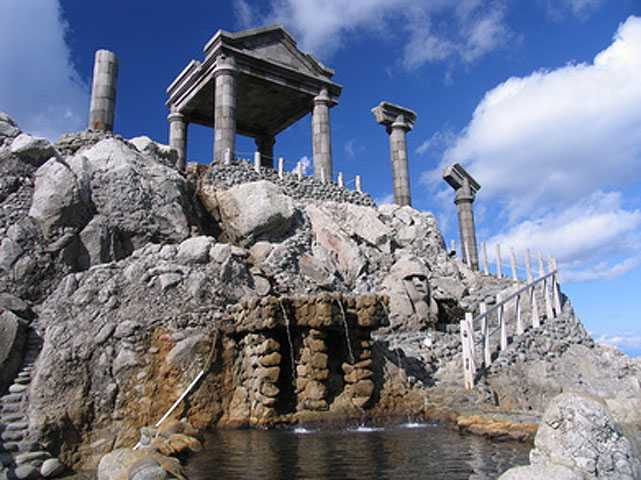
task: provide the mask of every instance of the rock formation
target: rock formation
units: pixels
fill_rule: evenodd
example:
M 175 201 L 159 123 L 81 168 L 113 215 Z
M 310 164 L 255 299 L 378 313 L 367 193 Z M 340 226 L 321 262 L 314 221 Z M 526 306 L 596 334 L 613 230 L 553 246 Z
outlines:
M 22 133 L 12 118 L 0 113 L 0 296 L 2 341 L 0 347 L 1 422 L 12 427 L 0 433 L 0 474 L 53 476 L 63 468 L 96 468 L 102 456 L 120 448 L 130 449 L 138 442 L 140 428 L 154 424 L 202 371 L 202 375 L 171 418 L 185 418 L 197 429 L 221 425 L 273 425 L 300 422 L 343 422 L 366 417 L 414 415 L 452 420 L 459 428 L 499 438 L 527 438 L 552 398 L 569 387 L 602 398 L 635 444 L 638 438 L 641 364 L 595 344 L 576 317 L 567 298 L 560 316 L 518 336 L 510 329 L 511 344 L 482 375 L 474 391 L 463 391 L 461 345 L 458 323 L 466 312 L 478 312 L 481 301 L 491 306 L 498 293 L 508 295 L 519 285 L 482 274 L 449 256 L 433 215 L 407 206 L 375 206 L 370 196 L 315 179 L 261 169 L 239 162 L 211 167 L 188 165 L 184 172 L 176 170 L 176 151 L 142 137 L 128 141 L 112 133 L 91 131 L 66 135 L 53 145 Z M 136 457 L 137 469 L 154 471 L 161 463 Z M 157 448 L 169 454 L 180 441 Z

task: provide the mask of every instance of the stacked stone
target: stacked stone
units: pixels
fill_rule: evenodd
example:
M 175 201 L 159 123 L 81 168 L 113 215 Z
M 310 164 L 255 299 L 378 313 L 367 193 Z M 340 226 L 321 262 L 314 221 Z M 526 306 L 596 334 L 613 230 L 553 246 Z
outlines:
M 241 161 L 230 165 L 217 165 L 211 168 L 207 174 L 205 181 L 213 184 L 216 189 L 226 189 L 239 184 L 263 180 L 267 180 L 281 187 L 286 195 L 298 200 L 317 201 L 332 201 L 350 203 L 365 206 L 375 206 L 375 202 L 368 194 L 347 189 L 332 182 L 323 182 L 313 177 L 305 176 L 300 181 L 294 173 L 285 172 L 282 179 L 278 176 L 277 172 L 269 168 L 261 169 L 259 174 L 249 163 Z M 188 168 L 188 172 L 197 168 L 190 164 Z
M 281 360 L 280 345 L 277 341 L 262 334 L 248 334 L 245 338 L 245 364 L 241 381 L 249 393 L 249 398 L 251 407 L 250 414 L 250 424 L 259 425 L 266 423 L 276 415 L 275 407 L 279 393 L 279 389 L 276 384 L 280 374 L 280 366 Z
M 374 391 L 374 387 L 372 365 L 372 339 L 362 337 L 357 340 L 358 352 L 356 356 L 354 364 L 347 363 L 343 363 L 342 367 L 344 374 L 344 380 L 347 385 L 346 390 L 350 394 L 353 405 L 359 408 L 364 408 L 371 398 Z
M 60 137 L 54 145 L 56 149 L 63 157 L 75 155 L 78 151 L 87 147 L 90 147 L 107 138 L 116 138 L 124 141 L 123 138 L 109 131 L 95 130 L 89 130 L 87 131 L 68 133 Z
M 310 329 L 303 340 L 303 346 L 299 364 L 297 368 L 296 391 L 298 399 L 297 410 L 323 411 L 328 409 L 328 404 L 326 400 L 326 395 L 327 391 L 325 383 L 329 376 L 327 348 L 325 340 L 326 336 L 324 332 L 316 329 Z

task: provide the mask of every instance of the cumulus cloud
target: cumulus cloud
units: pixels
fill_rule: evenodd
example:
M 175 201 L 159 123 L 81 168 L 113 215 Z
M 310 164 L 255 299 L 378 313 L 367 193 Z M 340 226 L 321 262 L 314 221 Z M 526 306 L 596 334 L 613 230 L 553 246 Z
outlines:
M 448 149 L 438 170 L 431 172 L 430 180 L 439 181 L 440 170 L 446 163 L 459 162 L 470 170 L 483 186 L 483 198 L 500 198 L 507 201 L 515 214 L 527 211 L 535 204 L 568 201 L 590 194 L 599 188 L 609 189 L 641 179 L 641 171 L 638 167 L 641 155 L 641 84 L 638 80 L 641 75 L 641 18 L 631 16 L 619 29 L 611 46 L 597 55 L 591 64 L 573 64 L 551 71 L 538 71 L 526 77 L 511 78 L 487 93 L 474 112 L 473 117 L 452 148 Z
M 408 69 L 416 68 L 426 63 L 454 58 L 464 62 L 472 62 L 491 51 L 504 45 L 510 37 L 510 31 L 506 24 L 503 5 L 501 1 L 483 2 L 476 0 L 353 0 L 346 2 L 339 0 L 270 0 L 267 10 L 261 14 L 269 22 L 281 23 L 291 30 L 300 41 L 302 48 L 324 57 L 329 56 L 342 46 L 350 35 L 363 32 L 377 34 L 382 37 L 403 36 L 399 44 L 404 45 L 401 57 L 401 64 Z M 245 0 L 234 0 L 236 15 L 241 23 L 248 24 L 258 17 L 256 6 L 253 10 Z
M 0 63 L 2 70 L 0 77 L 0 111 L 5 111 L 15 118 L 23 130 L 55 140 L 62 132 L 82 129 L 86 126 L 88 111 L 88 88 L 78 74 L 71 60 L 69 48 L 65 40 L 67 26 L 63 18 L 59 0 L 4 1 L 0 24 Z
M 491 252 L 495 243 L 512 247 L 520 253 L 528 249 L 557 257 L 565 281 L 589 281 L 617 276 L 638 266 L 641 261 L 641 210 L 628 211 L 621 207 L 622 197 L 620 193 L 613 192 L 609 193 L 596 192 L 592 195 L 560 211 L 553 211 L 541 217 L 526 220 L 514 226 L 507 231 L 493 237 L 489 241 Z
M 641 81 L 641 18 L 631 16 L 618 29 L 610 46 L 596 55 L 592 63 L 570 64 L 554 70 L 537 71 L 528 76 L 511 78 L 489 91 L 476 108 L 470 122 L 446 150 L 438 168 L 423 173 L 422 180 L 438 193 L 437 197 L 452 197 L 453 193 L 442 184 L 441 171 L 448 164 L 459 162 L 483 185 L 476 204 L 490 207 L 494 230 L 500 233 L 490 240 L 523 249 L 530 248 L 559 257 L 565 280 L 586 281 L 613 277 L 641 266 L 641 213 L 629 207 L 621 192 L 639 185 L 641 176 Z M 430 148 L 431 138 L 423 148 Z

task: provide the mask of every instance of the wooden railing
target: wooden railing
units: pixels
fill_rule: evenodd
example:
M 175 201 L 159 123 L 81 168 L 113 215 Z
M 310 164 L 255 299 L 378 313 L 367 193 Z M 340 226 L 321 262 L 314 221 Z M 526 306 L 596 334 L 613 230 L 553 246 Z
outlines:
M 508 349 L 508 337 L 506 317 L 506 309 L 510 306 L 510 302 L 514 302 L 515 318 L 515 326 L 514 331 L 517 337 L 522 335 L 526 328 L 522 313 L 524 301 L 529 305 L 531 328 L 540 328 L 540 307 L 544 308 L 545 316 L 549 321 L 559 316 L 562 310 L 561 297 L 557 267 L 554 259 L 549 260 L 549 272 L 545 274 L 542 257 L 539 255 L 539 278 L 532 280 L 529 258 L 528 254 L 527 268 L 528 274 L 528 283 L 504 298 L 501 293 L 497 294 L 495 305 L 488 309 L 485 302 L 480 303 L 479 308 L 480 312 L 475 318 L 471 312 L 465 313 L 465 318 L 460 321 L 460 330 L 463 359 L 464 381 L 465 389 L 472 389 L 481 367 L 486 370 L 492 363 L 493 359 L 491 339 L 496 333 L 500 333 L 500 339 L 498 343 L 499 352 Z M 536 294 L 538 285 L 542 286 L 543 305 L 539 306 Z M 491 329 L 489 320 L 493 317 L 497 318 L 495 327 Z M 474 333 L 477 326 L 481 337 L 475 341 Z M 514 277 L 516 277 L 516 267 L 513 268 Z M 477 344 L 481 351 L 477 354 Z

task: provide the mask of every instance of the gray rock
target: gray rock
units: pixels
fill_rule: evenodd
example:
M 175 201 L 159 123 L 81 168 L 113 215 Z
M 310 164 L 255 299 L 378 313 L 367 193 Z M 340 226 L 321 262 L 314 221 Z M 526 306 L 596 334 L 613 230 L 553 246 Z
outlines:
M 141 136 L 130 139 L 129 142 L 133 144 L 137 149 L 141 153 L 152 156 L 155 159 L 166 166 L 173 168 L 175 166 L 178 156 L 178 151 L 174 148 L 168 145 L 158 143 L 146 136 Z
M 41 475 L 45 478 L 53 478 L 59 475 L 65 470 L 65 466 L 56 458 L 52 458 L 44 461 L 41 467 L 40 471 Z
M 128 472 L 128 480 L 164 480 L 170 477 L 158 462 L 150 458 L 144 458 L 131 465 Z
M 579 473 L 560 465 L 530 465 L 532 466 L 516 467 L 512 468 L 500 476 L 498 480 L 583 480 L 584 477 Z
M 22 133 L 13 140 L 10 148 L 11 152 L 20 158 L 31 163 L 36 166 L 40 166 L 46 161 L 57 154 L 55 149 L 46 138 L 34 137 L 26 133 Z
M 553 468 L 558 465 L 576 474 L 580 479 L 637 480 L 641 477 L 641 458 L 634 444 L 622 432 L 611 416 L 603 402 L 595 398 L 574 393 L 563 393 L 552 400 L 545 413 L 535 438 L 535 447 L 530 453 L 530 461 L 534 472 L 538 468 Z M 502 479 L 528 478 L 518 472 L 505 474 Z M 566 471 L 560 478 L 573 478 Z
M 39 478 L 40 474 L 39 470 L 35 467 L 30 465 L 21 465 L 13 470 L 13 474 L 17 480 L 34 480 Z
M 0 314 L 0 392 L 5 390 L 11 384 L 22 363 L 23 350 L 27 337 L 27 327 L 23 320 L 10 311 L 5 311 Z
M 215 198 L 222 228 L 230 239 L 245 245 L 249 245 L 259 240 L 278 241 L 289 235 L 296 222 L 297 212 L 292 199 L 284 194 L 280 188 L 268 181 L 258 181 L 237 186 L 215 194 Z M 249 204 L 252 208 L 246 208 Z
M 202 236 L 190 238 L 182 242 L 179 246 L 177 256 L 178 260 L 187 264 L 194 263 L 205 263 L 209 261 L 209 252 L 215 241 L 214 237 Z
M 3 112 L 0 112 L 0 141 L 1 137 L 5 137 L 12 138 L 16 137 L 20 134 L 20 130 L 17 125 L 15 121 L 7 114 Z

